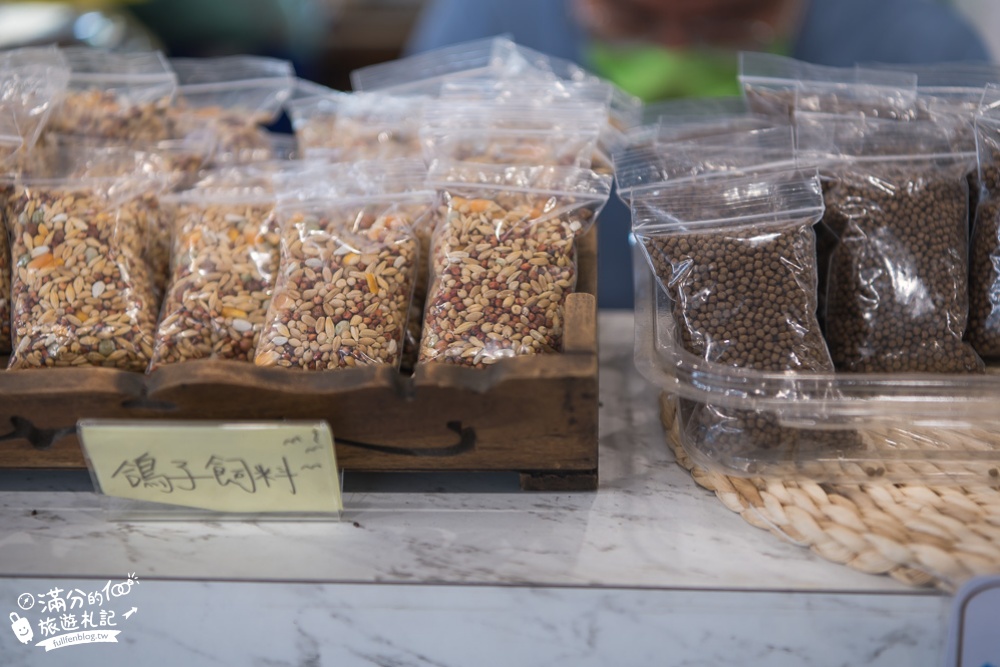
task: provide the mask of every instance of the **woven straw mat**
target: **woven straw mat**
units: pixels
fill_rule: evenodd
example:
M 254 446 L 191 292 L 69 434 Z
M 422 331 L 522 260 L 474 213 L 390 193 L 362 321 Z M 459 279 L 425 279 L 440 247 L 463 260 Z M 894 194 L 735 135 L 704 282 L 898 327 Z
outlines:
M 714 492 L 726 507 L 739 514 L 750 524 L 810 549 L 824 558 L 872 574 L 885 574 L 912 586 L 934 586 L 951 591 L 975 575 L 1000 573 L 1000 489 L 987 486 L 934 486 L 880 482 L 857 484 L 822 484 L 806 481 L 785 481 L 773 478 L 737 478 L 700 468 L 691 461 L 682 448 L 673 400 L 665 393 L 661 398 L 661 416 L 668 440 L 680 464 L 687 469 L 698 484 Z

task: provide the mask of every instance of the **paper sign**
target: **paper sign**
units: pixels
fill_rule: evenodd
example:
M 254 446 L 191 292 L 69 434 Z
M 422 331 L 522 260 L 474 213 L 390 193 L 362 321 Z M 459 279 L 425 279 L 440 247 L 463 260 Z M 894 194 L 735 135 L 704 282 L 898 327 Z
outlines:
M 277 422 L 245 423 L 84 420 L 78 426 L 82 445 L 98 490 L 109 496 L 232 513 L 336 513 L 343 509 L 332 435 L 326 422 Z
M 950 667 L 1000 667 L 1000 576 L 978 577 L 964 586 L 956 596 L 953 606 L 946 664 Z

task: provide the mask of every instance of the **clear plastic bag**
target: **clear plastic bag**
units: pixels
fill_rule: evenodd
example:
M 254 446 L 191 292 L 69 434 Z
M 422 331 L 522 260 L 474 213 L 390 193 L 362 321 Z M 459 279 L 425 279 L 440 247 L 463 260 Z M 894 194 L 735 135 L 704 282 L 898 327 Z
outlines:
M 634 195 L 640 191 L 679 179 L 686 179 L 700 175 L 768 170 L 786 170 L 795 166 L 793 132 L 791 127 L 783 126 L 749 129 L 761 124 L 769 125 L 768 121 L 748 116 L 745 123 L 728 120 L 718 124 L 709 122 L 682 126 L 662 125 L 644 143 L 635 142 L 616 153 L 614 158 L 618 196 L 627 204 Z
M 685 349 L 709 362 L 768 371 L 830 371 L 834 368 L 816 318 L 815 224 L 823 213 L 821 186 L 817 175 L 794 171 L 768 174 L 690 178 L 635 192 L 632 199 L 633 229 L 659 282 L 674 301 L 674 315 Z
M 36 143 L 56 101 L 64 93 L 69 77 L 69 69 L 61 53 L 54 47 L 29 47 L 0 52 L 0 170 L 5 173 L 15 173 L 37 161 L 34 156 Z M 0 223 L 0 354 L 5 354 L 11 350 L 10 311 L 10 291 L 11 269 L 10 247 L 6 232 Z M 0 188 L 0 208 L 12 190 L 11 184 L 2 184 Z
M 647 125 L 659 124 L 663 118 L 667 124 L 679 119 L 683 123 L 691 119 L 698 119 L 702 121 L 709 121 L 750 115 L 750 110 L 744 96 L 724 96 L 722 97 L 692 98 L 671 99 L 645 104 L 642 108 L 642 124 Z
M 720 174 L 690 178 L 635 192 L 632 202 L 633 229 L 659 285 L 670 297 L 676 334 L 684 350 L 709 363 L 761 371 L 816 373 L 833 371 L 833 364 L 816 316 L 817 267 L 813 226 L 823 213 L 821 186 L 815 173 L 786 171 L 742 176 Z M 839 434 L 840 443 L 782 424 L 773 413 L 727 407 L 707 402 L 681 400 L 681 414 L 687 436 L 704 445 L 701 453 L 711 459 L 727 460 L 781 457 L 806 447 L 830 449 L 847 446 L 849 439 Z M 787 400 L 805 400 L 811 397 L 790 389 Z
M 978 157 L 978 180 L 981 186 L 970 246 L 969 288 L 970 304 L 968 339 L 982 357 L 994 359 L 1000 357 L 1000 86 L 990 85 L 985 90 L 982 100 L 982 106 L 975 117 Z
M 306 157 L 316 157 L 337 162 L 357 160 L 417 158 L 421 155 L 419 134 L 426 98 L 418 96 L 400 96 L 383 93 L 344 93 L 332 91 L 326 94 L 293 100 L 285 105 L 292 122 L 300 152 Z
M 606 111 L 600 106 L 574 103 L 552 104 L 541 107 L 530 105 L 496 105 L 492 101 L 455 103 L 442 101 L 428 106 L 421 135 L 426 161 L 438 160 L 531 166 L 546 165 L 589 167 L 597 150 L 599 136 L 606 122 Z
M 747 104 L 751 112 L 779 119 L 791 119 L 798 111 L 807 111 L 840 114 L 858 113 L 871 117 L 905 120 L 913 119 L 916 115 L 917 75 L 907 72 L 849 67 L 840 68 L 812 64 L 776 54 L 745 52 L 740 54 L 739 78 Z
M 45 47 L 28 47 L 0 52 L 0 166 L 9 169 L 18 167 L 17 161 L 34 147 L 56 104 L 68 85 L 70 70 L 62 54 L 55 46 Z
M 481 368 L 508 357 L 561 351 L 562 346 L 564 301 L 577 285 L 576 237 L 587 231 L 606 202 L 612 180 L 589 170 L 553 167 L 509 167 L 460 163 L 441 163 L 433 166 L 428 180 L 443 193 L 445 211 L 434 232 L 431 255 L 431 284 L 426 305 L 419 361 L 456 364 Z
M 170 61 L 179 83 L 176 103 L 171 112 L 174 136 L 187 136 L 208 124 L 216 136 L 217 150 L 214 157 L 216 163 L 228 164 L 273 159 L 268 135 L 261 126 L 273 122 L 292 93 L 295 81 L 292 65 L 288 61 L 256 56 L 230 56 L 214 58 L 175 58 Z
M 158 324 L 150 370 L 166 364 L 198 359 L 252 360 L 274 288 L 279 260 L 279 229 L 275 213 L 276 199 L 274 193 L 266 188 L 234 185 L 227 187 L 198 187 L 164 198 L 163 202 L 173 220 L 171 275 Z
M 499 36 L 465 42 L 379 64 L 362 67 L 351 72 L 352 89 L 359 92 L 383 91 L 397 95 L 419 95 L 438 96 L 442 82 L 459 77 L 495 77 L 503 68 L 516 46 L 508 37 Z
M 922 121 L 902 123 L 875 119 L 832 117 L 799 122 L 796 135 L 803 158 L 828 159 L 821 168 L 826 179 L 824 224 L 840 239 L 831 256 L 827 305 L 827 339 L 838 370 L 854 372 L 982 372 L 984 364 L 964 338 L 969 311 L 968 282 L 968 187 L 965 177 L 972 155 L 951 152 L 952 129 L 945 125 Z
M 279 212 L 282 222 L 281 269 L 255 360 L 256 365 L 311 370 L 333 370 L 376 364 L 399 366 L 402 356 L 406 323 L 419 265 L 419 244 L 413 232 L 432 212 L 436 193 L 411 188 L 422 184 L 423 167 L 419 162 L 393 161 L 330 165 L 309 172 L 284 174 Z
M 911 64 L 868 63 L 863 66 L 867 68 L 906 72 L 917 75 L 917 97 L 916 102 L 917 120 L 943 120 L 948 121 L 948 117 L 956 117 L 967 121 L 967 126 L 956 125 L 957 139 L 961 142 L 954 147 L 961 151 L 974 150 L 975 140 L 973 121 L 987 85 L 1000 81 L 1000 66 L 988 63 L 964 62 L 945 62 L 941 63 Z
M 146 196 L 167 186 L 149 167 L 152 156 L 138 152 L 89 150 L 87 156 L 64 161 L 61 173 L 38 177 L 28 174 L 13 179 L 5 210 L 13 264 L 11 292 L 13 350 L 8 367 L 12 369 L 94 365 L 142 371 L 151 356 L 157 308 L 150 271 L 144 255 L 152 222 Z
M 610 152 L 624 140 L 623 128 L 634 122 L 635 118 L 617 119 L 612 104 L 617 90 L 608 82 L 592 78 L 577 80 L 552 79 L 542 73 L 534 78 L 461 79 L 443 83 L 439 101 L 428 106 L 428 124 L 438 127 L 425 129 L 425 140 L 429 138 L 432 148 L 444 143 L 437 158 L 463 160 L 462 154 L 482 155 L 487 162 L 503 162 L 503 157 L 489 157 L 511 152 L 516 156 L 513 164 L 531 164 L 522 156 L 529 143 L 539 143 L 538 137 L 517 142 L 516 128 L 535 118 L 528 128 L 543 132 L 546 126 L 556 128 L 545 143 L 559 147 L 556 155 L 534 163 L 588 166 L 606 161 Z M 473 128 L 464 127 L 470 123 L 492 128 L 502 125 L 509 130 L 491 138 L 477 135 Z M 591 139 L 593 123 L 599 123 L 596 141 Z M 586 157 L 583 149 L 594 144 L 594 152 Z M 449 128 L 466 136 L 448 135 Z
M 129 142 L 148 143 L 172 138 L 167 110 L 176 94 L 177 80 L 164 55 L 158 51 L 119 53 L 84 47 L 65 47 L 62 52 L 71 69 L 68 91 L 52 115 L 49 126 L 56 133 L 101 137 Z
M 10 328 L 11 314 L 10 305 L 11 281 L 11 257 L 7 230 L 0 225 L 0 354 L 8 354 L 11 349 L 11 332 Z M 13 184 L 0 182 L 0 213 L 5 210 L 8 200 L 14 191 Z

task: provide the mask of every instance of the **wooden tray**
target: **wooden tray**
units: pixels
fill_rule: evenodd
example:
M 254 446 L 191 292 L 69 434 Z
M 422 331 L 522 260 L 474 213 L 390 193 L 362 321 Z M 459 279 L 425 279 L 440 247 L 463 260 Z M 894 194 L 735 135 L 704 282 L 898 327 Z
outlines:
M 484 370 L 433 364 L 419 367 L 411 378 L 389 368 L 374 367 L 327 373 L 305 373 L 224 361 L 198 361 L 166 366 L 149 375 L 103 368 L 0 371 L 0 468 L 83 468 L 85 464 L 74 427 L 80 418 L 216 420 L 324 419 L 332 426 L 340 466 L 353 471 L 511 471 L 519 473 L 523 490 L 595 490 L 598 473 L 598 371 L 596 309 L 596 229 L 580 240 L 578 292 L 567 297 L 563 354 L 506 359 Z

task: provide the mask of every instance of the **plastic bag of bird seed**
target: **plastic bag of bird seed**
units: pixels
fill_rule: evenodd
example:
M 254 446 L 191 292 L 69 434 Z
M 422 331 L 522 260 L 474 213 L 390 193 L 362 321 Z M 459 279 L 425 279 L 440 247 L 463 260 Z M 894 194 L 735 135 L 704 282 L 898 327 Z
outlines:
M 419 131 L 427 98 L 420 96 L 399 96 L 381 92 L 351 93 L 329 91 L 325 93 L 295 98 L 285 105 L 291 119 L 299 149 L 303 156 L 339 162 L 379 159 L 420 158 Z
M 274 122 L 291 93 L 295 82 L 292 64 L 288 61 L 265 57 L 244 55 L 209 58 L 173 58 L 170 64 L 177 76 L 178 86 L 175 103 L 169 110 L 173 136 L 186 137 L 207 127 L 217 145 L 212 159 L 218 165 L 268 160 L 274 157 L 270 140 L 263 126 Z
M 60 51 L 54 47 L 30 47 L 0 52 L 0 169 L 7 173 L 13 173 L 36 161 L 33 149 L 57 99 L 65 90 L 69 75 L 69 69 Z M 11 275 L 10 250 L 6 232 L 0 221 L 0 354 L 8 353 L 11 348 L 10 325 L 10 281 Z M 0 210 L 12 189 L 11 184 L 0 184 Z
M 406 327 L 414 285 L 418 274 L 419 244 L 413 230 L 431 216 L 436 195 L 432 190 L 422 189 L 426 169 L 420 161 L 372 161 L 350 164 L 307 166 L 304 173 L 289 172 L 278 178 L 281 195 L 278 210 L 282 222 L 281 267 L 255 358 L 256 365 L 309 370 L 334 370 L 371 365 L 399 366 L 402 357 Z
M 967 228 L 968 187 L 966 176 L 973 155 L 952 152 L 954 129 L 949 124 L 921 121 L 903 123 L 874 119 L 811 115 L 799 118 L 797 131 L 799 154 L 803 159 L 820 161 L 824 178 L 825 224 L 839 240 L 831 255 L 827 296 L 827 339 L 837 370 L 853 372 L 982 372 L 982 360 L 963 339 L 969 314 Z
M 975 119 L 986 88 L 991 83 L 1000 81 L 1000 66 L 986 63 L 953 62 L 949 63 L 871 65 L 875 67 L 900 70 L 916 73 L 918 77 L 916 108 L 918 119 L 949 122 L 955 121 L 954 150 L 964 152 L 976 150 L 976 138 Z M 970 190 L 969 225 L 972 232 L 980 193 L 982 189 L 976 164 L 972 166 L 967 176 Z M 970 319 L 970 339 L 973 330 Z
M 987 87 L 982 100 L 982 106 L 975 117 L 978 157 L 978 177 L 981 185 L 980 196 L 975 216 L 970 247 L 970 265 L 969 280 L 970 306 L 968 338 L 979 354 L 988 358 L 1000 358 L 1000 185 L 1000 86 L 992 85 Z
M 427 181 L 442 193 L 442 218 L 435 227 L 431 252 L 431 282 L 426 303 L 419 363 L 445 363 L 482 368 L 507 357 L 562 351 L 564 308 L 566 297 L 575 290 L 577 279 L 576 238 L 588 230 L 609 197 L 611 178 L 589 170 L 550 166 L 519 167 L 443 161 L 432 168 Z
M 208 174 L 202 182 L 191 189 L 162 198 L 161 202 L 173 221 L 170 237 L 172 246 L 170 277 L 156 332 L 150 371 L 163 365 L 199 359 L 252 360 L 275 284 L 279 258 L 278 248 L 279 230 L 275 213 L 276 199 L 268 178 L 250 173 L 245 169 L 229 169 L 221 178 Z
M 574 167 L 590 167 L 602 128 L 607 125 L 607 108 L 599 104 L 582 103 L 570 100 L 539 106 L 529 103 L 514 103 L 498 104 L 492 100 L 477 100 L 469 101 L 439 100 L 426 106 L 421 136 L 427 161 L 441 160 L 531 166 L 552 165 Z
M 53 132 L 144 143 L 154 142 L 172 138 L 168 110 L 177 90 L 177 79 L 164 55 L 158 51 L 119 53 L 84 47 L 68 47 L 61 50 L 71 69 L 67 93 L 53 112 L 48 126 Z
M 776 54 L 745 52 L 740 54 L 739 78 L 750 112 L 785 120 L 792 119 L 800 111 L 842 114 L 860 114 L 870 117 L 910 120 L 916 116 L 917 74 L 906 72 L 855 67 L 834 67 L 817 65 Z
M 678 180 L 634 192 L 632 199 L 633 227 L 657 280 L 673 301 L 674 317 L 684 349 L 708 362 L 767 371 L 829 371 L 834 369 L 816 319 L 815 225 L 824 209 L 818 176 L 794 170 L 767 174 L 735 175 L 720 174 Z
M 822 384 L 807 390 L 795 380 L 799 373 L 831 373 L 834 367 L 816 316 L 816 253 L 813 226 L 823 214 L 821 184 L 815 172 L 783 171 L 745 175 L 726 173 L 680 179 L 632 193 L 633 229 L 655 278 L 669 298 L 675 338 L 693 364 L 702 364 L 706 373 L 726 383 L 730 378 L 775 378 L 786 401 L 824 396 Z M 785 461 L 808 450 L 829 452 L 857 444 L 851 435 L 836 436 L 782 425 L 778 411 L 757 409 L 739 401 L 735 392 L 730 403 L 682 399 L 680 410 L 686 441 L 692 443 L 703 457 L 749 471 L 754 461 L 764 457 Z M 724 367 L 753 371 L 740 376 Z
M 147 255 L 157 213 L 148 206 L 149 198 L 163 191 L 168 184 L 153 155 L 124 149 L 66 149 L 60 149 L 61 159 L 53 172 L 21 174 L 6 181 L 10 188 L 4 212 L 11 243 L 12 270 L 11 297 L 13 346 L 8 368 L 17 369 L 95 365 L 142 372 L 150 358 L 158 305 Z

